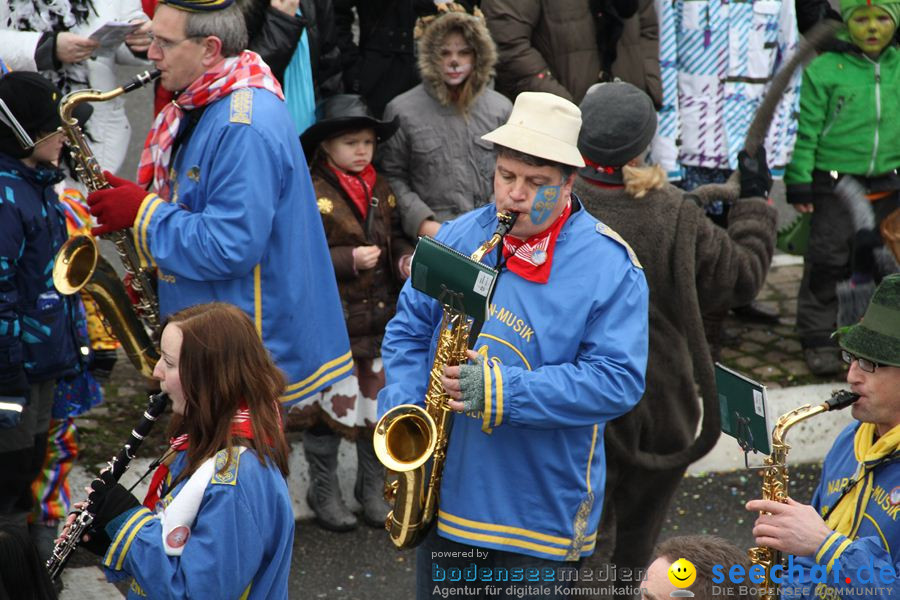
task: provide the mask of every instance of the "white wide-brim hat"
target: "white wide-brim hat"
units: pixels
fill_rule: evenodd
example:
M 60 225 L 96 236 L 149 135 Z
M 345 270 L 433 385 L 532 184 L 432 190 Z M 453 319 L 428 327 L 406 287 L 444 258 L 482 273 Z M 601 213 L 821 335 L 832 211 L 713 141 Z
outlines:
M 579 107 L 567 100 L 553 94 L 542 92 L 522 92 L 517 96 L 508 121 L 498 128 L 482 136 L 482 139 L 537 157 L 576 167 L 584 167 L 585 163 L 577 145 L 579 133 L 582 124 L 581 113 Z

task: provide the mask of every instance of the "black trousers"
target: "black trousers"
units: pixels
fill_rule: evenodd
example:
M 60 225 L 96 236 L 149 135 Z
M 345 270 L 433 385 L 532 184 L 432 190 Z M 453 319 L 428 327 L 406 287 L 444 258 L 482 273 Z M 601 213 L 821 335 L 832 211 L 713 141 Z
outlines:
M 831 337 L 836 328 L 838 305 L 836 287 L 838 283 L 849 278 L 851 274 L 851 260 L 854 233 L 850 214 L 844 203 L 838 198 L 829 194 L 822 194 L 816 198 L 812 215 L 808 245 L 804 260 L 803 276 L 797 298 L 797 330 L 804 349 L 835 345 Z M 898 206 L 898 192 L 872 203 L 877 225 Z

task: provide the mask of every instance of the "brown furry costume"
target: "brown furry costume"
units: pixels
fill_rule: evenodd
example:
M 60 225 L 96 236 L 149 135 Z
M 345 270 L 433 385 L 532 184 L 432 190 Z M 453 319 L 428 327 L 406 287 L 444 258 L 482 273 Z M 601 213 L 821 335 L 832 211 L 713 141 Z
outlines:
M 704 334 L 701 313 L 749 301 L 763 285 L 775 244 L 775 211 L 761 199 L 742 199 L 733 205 L 727 230 L 715 226 L 698 206 L 685 198 L 682 191 L 668 184 L 637 199 L 620 189 L 598 187 L 577 176 L 574 189 L 588 211 L 618 232 L 631 245 L 643 266 L 650 291 L 650 340 L 645 394 L 635 409 L 606 427 L 607 475 L 605 511 L 600 527 L 603 540 L 591 561 L 610 561 L 619 567 L 646 568 L 670 500 L 688 464 L 709 451 L 719 435 L 718 426 L 694 442 L 700 415 L 695 379 L 704 398 L 716 399 L 713 365 Z
M 411 239 L 417 235 L 419 225 L 426 219 L 445 221 L 486 203 L 492 194 L 494 159 L 492 144 L 479 139 L 482 135 L 502 125 L 511 111 L 511 102 L 490 87 L 496 60 L 496 49 L 482 20 L 463 13 L 448 13 L 434 20 L 428 27 L 419 41 L 419 67 L 423 82 L 390 102 L 385 110 L 384 120 L 400 118 L 400 128 L 394 136 L 379 148 L 377 159 L 379 171 L 386 175 L 397 197 L 404 231 Z M 472 71 L 456 94 L 442 80 L 440 48 L 447 34 L 457 30 L 476 53 Z

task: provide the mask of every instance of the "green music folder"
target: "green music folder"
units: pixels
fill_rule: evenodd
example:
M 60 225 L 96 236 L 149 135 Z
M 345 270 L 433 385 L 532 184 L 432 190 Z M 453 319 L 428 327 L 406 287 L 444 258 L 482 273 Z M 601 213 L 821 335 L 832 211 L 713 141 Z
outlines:
M 766 455 L 771 454 L 771 436 L 773 425 L 767 401 L 765 386 L 719 363 L 715 363 L 715 375 L 721 419 L 721 427 L 723 432 L 737 439 L 745 450 L 754 449 Z
M 462 312 L 478 321 L 486 321 L 489 314 L 489 304 L 497 281 L 498 271 L 484 264 L 477 262 L 457 251 L 429 237 L 421 237 L 417 243 L 411 264 L 411 283 L 414 288 L 438 300 L 443 305 Z

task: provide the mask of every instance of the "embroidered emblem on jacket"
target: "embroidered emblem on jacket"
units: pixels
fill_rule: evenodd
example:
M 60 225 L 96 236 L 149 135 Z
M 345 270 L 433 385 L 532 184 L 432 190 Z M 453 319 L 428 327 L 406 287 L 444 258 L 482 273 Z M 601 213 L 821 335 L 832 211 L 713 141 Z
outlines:
M 230 462 L 229 459 L 229 453 L 226 449 L 218 452 L 215 458 L 215 471 L 210 484 L 232 485 L 236 485 L 240 453 L 238 448 L 232 448 L 230 455 Z M 225 469 L 226 462 L 228 462 L 228 467 Z
M 187 172 L 187 177 L 196 183 L 199 183 L 200 179 L 200 170 L 199 166 L 195 166 L 191 167 Z
M 252 91 L 248 88 L 242 88 L 232 93 L 231 97 L 230 112 L 230 122 L 235 123 L 251 124 L 252 120 L 252 100 L 253 102 Z
M 317 205 L 320 213 L 327 215 L 332 213 L 333 209 L 333 203 L 329 198 L 322 197 L 317 200 Z

